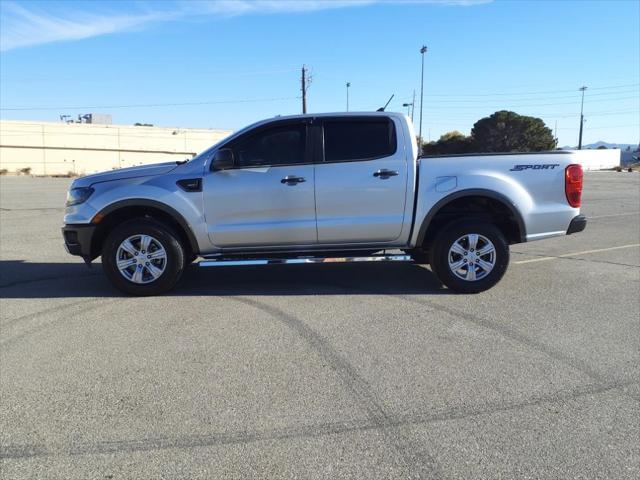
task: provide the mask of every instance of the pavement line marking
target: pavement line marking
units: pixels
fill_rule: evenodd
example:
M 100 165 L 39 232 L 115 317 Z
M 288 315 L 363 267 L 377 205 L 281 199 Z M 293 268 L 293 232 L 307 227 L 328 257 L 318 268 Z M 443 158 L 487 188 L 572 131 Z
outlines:
M 576 252 L 569 253 L 555 256 L 550 256 L 532 259 L 513 262 L 515 264 L 524 264 L 552 260 L 558 258 L 569 257 L 588 254 L 621 249 L 627 248 L 640 247 L 640 243 L 636 244 L 632 244 L 613 247 L 598 249 Z
M 640 214 L 640 211 L 637 211 L 633 212 L 615 214 L 608 214 L 604 215 L 592 216 L 586 217 L 589 219 L 595 219 L 611 217 L 626 216 L 636 215 Z

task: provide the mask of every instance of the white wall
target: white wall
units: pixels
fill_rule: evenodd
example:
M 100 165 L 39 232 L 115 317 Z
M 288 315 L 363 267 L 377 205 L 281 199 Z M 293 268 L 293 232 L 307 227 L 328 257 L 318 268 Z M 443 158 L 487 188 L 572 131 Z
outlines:
M 59 175 L 73 172 L 80 175 L 137 165 L 189 158 L 207 148 L 230 134 L 232 130 L 193 129 L 154 127 L 142 127 L 117 125 L 75 124 L 0 120 L 0 169 L 5 169 L 11 174 L 22 168 L 30 167 L 33 175 Z
M 582 165 L 584 170 L 596 170 L 609 169 L 620 165 L 621 155 L 621 149 L 595 149 L 593 150 L 575 150 L 574 152 L 578 157 L 579 161 Z

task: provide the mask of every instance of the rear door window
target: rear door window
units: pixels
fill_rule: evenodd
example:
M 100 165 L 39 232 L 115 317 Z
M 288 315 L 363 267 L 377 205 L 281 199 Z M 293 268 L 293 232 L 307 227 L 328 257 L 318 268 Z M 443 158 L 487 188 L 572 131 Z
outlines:
M 328 120 L 323 121 L 324 139 L 324 162 L 360 161 L 386 157 L 394 154 L 396 150 L 396 137 L 394 123 L 389 118 L 364 118 L 366 119 Z

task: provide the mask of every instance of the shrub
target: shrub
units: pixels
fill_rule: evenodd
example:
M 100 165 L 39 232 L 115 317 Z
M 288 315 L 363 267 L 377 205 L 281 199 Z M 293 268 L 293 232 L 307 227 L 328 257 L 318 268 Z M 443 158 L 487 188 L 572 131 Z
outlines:
M 439 155 L 462 154 L 472 152 L 472 139 L 457 131 L 444 133 L 437 142 L 431 142 L 423 145 L 422 151 L 424 155 Z

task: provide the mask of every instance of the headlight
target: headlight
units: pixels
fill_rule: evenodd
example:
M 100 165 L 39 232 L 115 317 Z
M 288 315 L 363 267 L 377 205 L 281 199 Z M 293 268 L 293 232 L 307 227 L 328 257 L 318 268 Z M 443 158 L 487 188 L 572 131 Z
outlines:
M 69 190 L 67 193 L 66 207 L 71 206 L 83 203 L 89 198 L 94 191 L 94 189 L 90 187 L 82 187 L 80 188 L 74 188 Z

